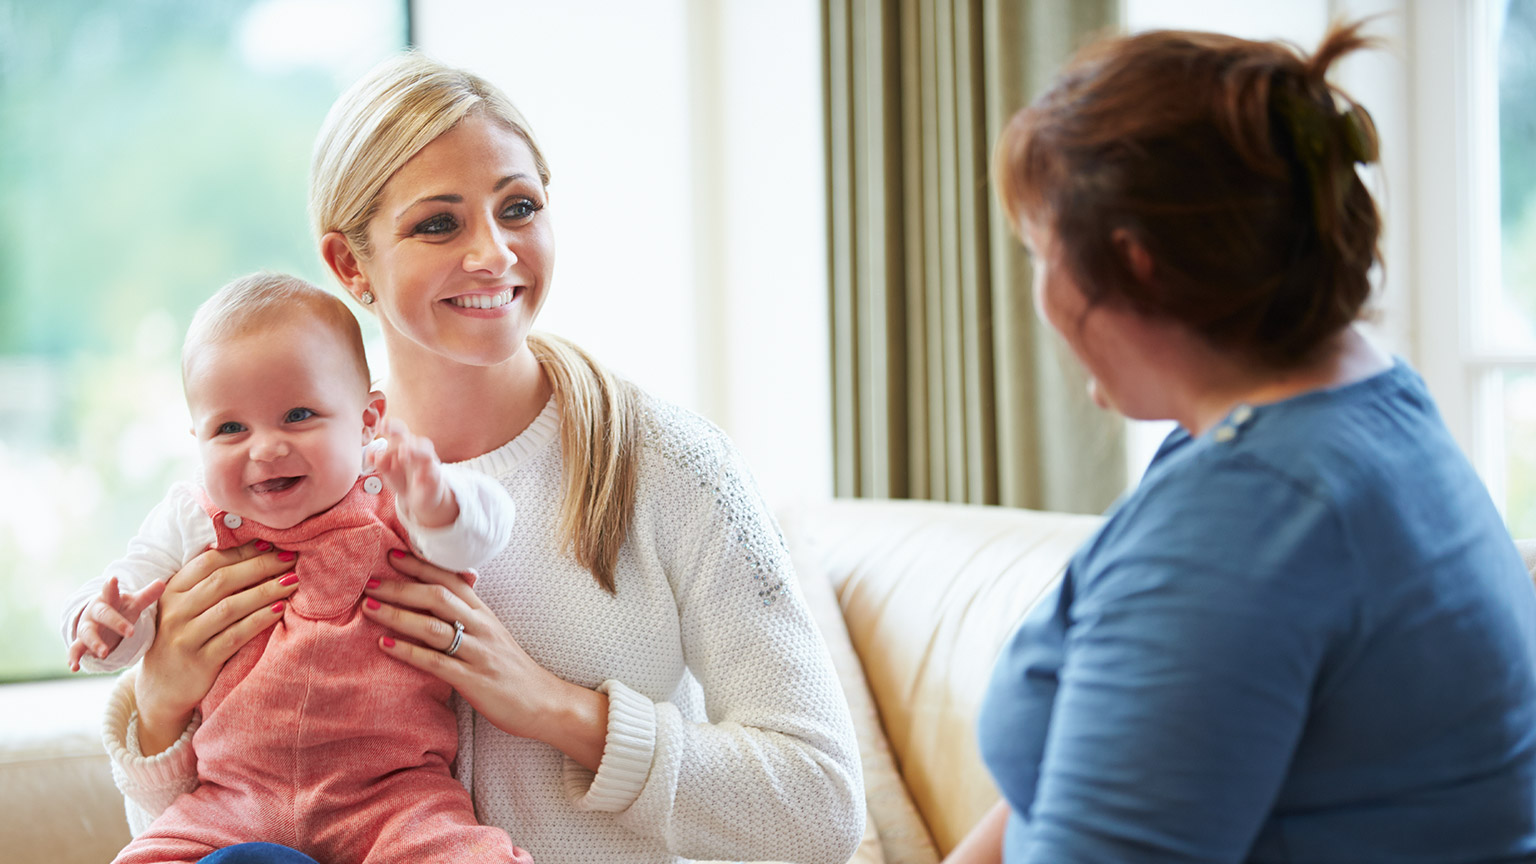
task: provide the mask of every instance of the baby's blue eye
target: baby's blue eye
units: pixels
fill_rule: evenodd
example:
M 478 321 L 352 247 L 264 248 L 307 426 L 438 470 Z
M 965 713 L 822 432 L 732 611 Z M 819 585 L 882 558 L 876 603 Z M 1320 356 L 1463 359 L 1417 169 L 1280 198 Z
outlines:
M 307 408 L 294 408 L 288 412 L 285 418 L 285 422 L 290 423 L 295 423 L 300 422 L 314 416 L 315 412 Z
M 224 435 L 235 434 L 245 430 L 243 425 L 236 422 L 231 421 L 221 424 L 216 431 L 215 435 Z

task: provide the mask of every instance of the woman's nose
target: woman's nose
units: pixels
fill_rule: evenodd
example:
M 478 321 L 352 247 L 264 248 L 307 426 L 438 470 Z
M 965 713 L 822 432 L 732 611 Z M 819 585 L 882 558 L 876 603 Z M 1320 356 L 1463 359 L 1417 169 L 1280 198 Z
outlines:
M 470 247 L 466 252 L 463 264 L 465 270 L 471 272 L 485 272 L 493 276 L 500 276 L 517 263 L 518 257 L 511 247 L 512 233 L 493 222 L 484 224 L 474 234 Z

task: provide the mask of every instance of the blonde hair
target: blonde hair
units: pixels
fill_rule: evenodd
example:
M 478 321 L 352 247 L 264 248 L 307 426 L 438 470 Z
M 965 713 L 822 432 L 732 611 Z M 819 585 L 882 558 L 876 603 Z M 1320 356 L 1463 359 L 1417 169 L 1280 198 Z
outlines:
M 444 65 L 416 52 L 405 52 L 378 65 L 344 93 L 330 109 L 322 125 L 311 160 L 309 215 L 317 239 L 332 231 L 341 232 L 361 257 L 370 254 L 365 231 L 377 211 L 378 200 L 387 181 L 416 153 L 471 114 L 498 121 L 527 143 L 543 185 L 550 181 L 549 168 L 524 117 L 494 85 L 469 72 Z
M 296 320 L 315 321 L 332 332 L 348 350 L 364 390 L 369 388 L 371 380 L 360 326 L 348 307 L 336 296 L 302 279 L 287 274 L 259 271 L 227 283 L 199 306 L 188 329 L 183 346 L 183 382 L 185 386 L 189 360 L 194 348 L 264 331 Z
M 417 52 L 407 52 L 377 66 L 340 97 L 326 117 L 312 156 L 309 213 L 317 239 L 333 231 L 343 234 L 359 258 L 371 254 L 366 234 L 387 181 L 415 154 L 471 114 L 499 122 L 527 143 L 542 183 L 547 186 L 551 174 L 526 120 L 498 88 L 472 73 L 441 64 Z M 545 334 L 530 335 L 527 344 L 551 382 L 560 412 L 564 486 L 559 518 L 560 541 L 607 592 L 616 593 L 615 574 L 618 555 L 631 527 L 636 489 L 640 393 L 633 385 L 613 375 L 573 343 Z

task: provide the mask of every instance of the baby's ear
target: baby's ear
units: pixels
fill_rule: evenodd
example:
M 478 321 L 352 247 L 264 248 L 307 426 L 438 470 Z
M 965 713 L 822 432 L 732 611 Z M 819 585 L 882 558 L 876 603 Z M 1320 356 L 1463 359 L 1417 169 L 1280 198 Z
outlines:
M 385 412 L 385 395 L 380 391 L 370 391 L 363 413 L 362 419 L 363 423 L 362 442 L 365 445 L 371 442 L 380 431 Z

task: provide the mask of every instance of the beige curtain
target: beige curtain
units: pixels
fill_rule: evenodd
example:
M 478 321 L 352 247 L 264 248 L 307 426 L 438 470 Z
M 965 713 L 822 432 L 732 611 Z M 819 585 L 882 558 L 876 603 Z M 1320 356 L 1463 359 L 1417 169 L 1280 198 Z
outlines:
M 845 497 L 916 498 L 1098 513 L 1125 487 L 1123 424 L 1089 404 L 1077 365 L 1033 313 L 1028 262 L 993 197 L 988 172 L 991 146 L 1005 121 L 1039 92 L 1087 35 L 1112 28 L 1119 18 L 1115 0 L 824 0 L 828 108 L 832 339 L 836 492 Z

